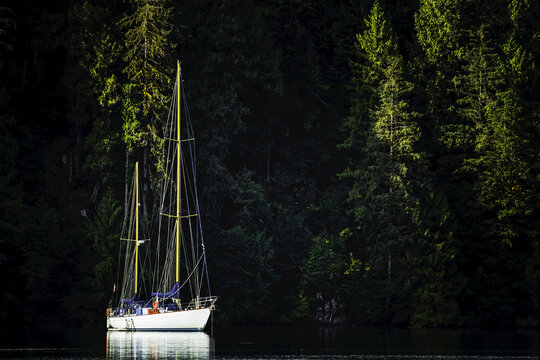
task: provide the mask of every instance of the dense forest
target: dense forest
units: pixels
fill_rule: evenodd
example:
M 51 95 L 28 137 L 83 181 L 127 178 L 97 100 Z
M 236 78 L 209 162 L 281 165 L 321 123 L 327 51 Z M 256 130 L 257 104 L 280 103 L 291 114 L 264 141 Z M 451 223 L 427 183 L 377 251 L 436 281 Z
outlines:
M 539 129 L 540 113 L 540 2 L 529 0 L 344 0 L 340 1 L 292 0 L 44 0 L 9 0 L 0 7 L 0 305 L 1 327 L 102 325 L 117 275 L 119 239 L 133 163 L 139 160 L 142 170 L 144 217 L 152 217 L 153 192 L 159 176 L 156 159 L 178 59 L 182 61 L 185 89 L 197 142 L 198 182 L 212 293 L 219 296 L 215 320 L 221 323 L 293 324 L 310 323 L 420 327 L 538 327 L 540 323 Z

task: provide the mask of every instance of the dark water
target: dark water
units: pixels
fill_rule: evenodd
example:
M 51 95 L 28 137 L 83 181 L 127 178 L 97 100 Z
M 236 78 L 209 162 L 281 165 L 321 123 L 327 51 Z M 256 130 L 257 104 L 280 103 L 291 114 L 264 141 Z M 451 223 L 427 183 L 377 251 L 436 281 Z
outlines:
M 78 359 L 146 359 L 260 359 L 410 359 L 452 359 L 456 360 L 473 359 L 540 359 L 540 331 L 493 331 L 374 329 L 267 327 L 218 327 L 213 332 L 213 336 L 209 333 L 147 332 L 107 332 L 103 329 L 75 329 L 60 331 L 15 333 L 3 334 L 0 343 L 0 358 Z

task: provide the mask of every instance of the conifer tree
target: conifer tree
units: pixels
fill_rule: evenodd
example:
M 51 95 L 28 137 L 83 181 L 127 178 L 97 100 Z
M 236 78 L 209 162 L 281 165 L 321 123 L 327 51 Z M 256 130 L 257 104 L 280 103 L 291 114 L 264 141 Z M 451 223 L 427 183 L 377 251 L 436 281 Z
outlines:
M 117 251 L 118 240 L 120 236 L 120 224 L 122 209 L 110 188 L 104 194 L 96 207 L 95 213 L 91 219 L 86 223 L 86 229 L 88 237 L 91 241 L 93 250 L 97 255 L 97 260 L 93 268 L 93 272 L 90 277 L 89 284 L 93 291 L 90 300 L 95 307 L 103 307 L 110 300 L 111 290 L 114 282 L 119 280 L 114 278 L 116 273 Z
M 530 87 L 530 78 L 534 70 L 533 56 L 527 48 L 519 31 L 524 15 L 528 8 L 527 2 L 521 2 L 519 7 L 515 2 L 509 2 L 507 11 L 510 25 L 506 37 L 506 41 L 500 47 L 492 71 L 493 85 L 488 89 L 489 101 L 485 106 L 484 117 L 474 122 L 477 128 L 474 155 L 465 163 L 475 170 L 476 199 L 484 212 L 484 239 L 498 265 L 493 271 L 501 274 L 483 282 L 499 288 L 496 292 L 485 286 L 478 289 L 490 302 L 484 301 L 477 304 L 482 312 L 489 314 L 484 320 L 487 324 L 497 323 L 502 324 L 511 323 L 517 320 L 520 326 L 533 326 L 538 323 L 533 320 L 531 312 L 524 312 L 521 304 L 528 303 L 527 307 L 537 314 L 539 309 L 537 305 L 533 305 L 535 296 L 529 293 L 512 290 L 516 287 L 527 287 L 526 270 L 523 259 L 536 248 L 537 233 L 534 229 L 535 199 L 535 154 L 533 145 L 539 129 L 534 127 L 536 114 L 525 90 Z M 475 276 L 482 276 L 482 269 L 478 269 Z M 511 300 L 507 294 L 514 293 Z M 509 279 L 503 282 L 495 279 Z M 490 268 L 487 263 L 483 268 Z M 504 311 L 496 310 L 504 307 Z
M 471 216 L 462 210 L 455 212 L 459 207 L 472 196 L 469 188 L 461 182 L 464 178 L 455 171 L 460 168 L 465 154 L 464 143 L 472 143 L 467 129 L 456 113 L 456 82 L 462 72 L 461 61 L 464 34 L 462 27 L 462 17 L 464 2 L 460 0 L 421 0 L 414 18 L 416 41 L 419 46 L 411 63 L 415 76 L 414 107 L 423 114 L 419 122 L 422 133 L 422 138 L 419 147 L 429 160 L 422 185 L 417 189 L 420 202 L 420 234 L 418 252 L 413 251 L 411 255 L 411 264 L 414 279 L 413 314 L 411 321 L 412 326 L 446 326 L 459 324 L 459 307 L 457 301 L 460 292 L 463 288 L 463 280 L 458 271 L 457 264 L 457 254 L 460 243 L 459 228 L 456 228 L 456 218 L 462 216 L 467 222 Z M 472 227 L 465 227 L 467 232 Z
M 523 235 L 522 231 L 528 227 L 522 222 L 530 217 L 532 209 L 534 180 L 532 169 L 534 155 L 531 145 L 534 141 L 534 112 L 529 112 L 523 89 L 527 87 L 528 78 L 534 67 L 532 55 L 520 42 L 516 35 L 518 24 L 514 24 L 514 28 L 503 46 L 496 71 L 498 82 L 494 101 L 488 106 L 488 122 L 485 127 L 485 135 L 477 138 L 477 152 L 479 156 L 477 164 L 481 169 L 479 189 L 479 201 L 488 208 L 495 211 L 497 220 L 493 224 L 492 231 L 502 242 L 510 246 Z M 512 19 L 519 17 L 511 2 L 509 12 Z
M 415 25 L 417 41 L 422 51 L 416 56 L 415 65 L 419 70 L 418 75 L 423 91 L 421 96 L 426 99 L 418 104 L 424 108 L 421 113 L 425 114 L 423 121 L 422 128 L 434 137 L 435 143 L 428 145 L 436 156 L 440 158 L 442 172 L 439 176 L 449 178 L 454 169 L 460 165 L 460 146 L 463 135 L 455 114 L 455 103 L 456 97 L 454 85 L 455 79 L 460 75 L 460 57 L 462 53 L 463 34 L 460 21 L 462 0 L 421 0 L 419 9 L 415 15 Z
M 125 34 L 124 72 L 127 77 L 127 81 L 123 86 L 123 119 L 124 141 L 127 147 L 126 162 L 130 152 L 134 149 L 142 149 L 143 207 L 143 213 L 146 217 L 148 213 L 147 205 L 149 200 L 149 183 L 157 184 L 157 180 L 153 177 L 156 173 L 151 166 L 149 156 L 153 156 L 155 168 L 160 169 L 159 158 L 162 142 L 159 135 L 162 131 L 164 118 L 170 97 L 171 89 L 171 75 L 176 68 L 171 58 L 174 47 L 170 40 L 172 28 L 170 20 L 172 10 L 166 0 L 132 0 L 133 12 L 125 16 L 121 21 Z
M 372 270 L 371 281 L 383 280 L 384 287 L 378 290 L 383 294 L 386 307 L 384 318 L 388 321 L 404 321 L 398 314 L 402 314 L 394 300 L 405 291 L 403 284 L 397 277 L 404 274 L 405 259 L 403 251 L 412 240 L 417 230 L 413 220 L 416 206 L 409 184 L 411 175 L 420 156 L 414 149 L 420 135 L 418 126 L 413 119 L 414 114 L 408 109 L 407 94 L 413 86 L 403 78 L 403 60 L 399 52 L 390 27 L 384 18 L 384 13 L 376 1 L 366 22 L 366 29 L 362 34 L 358 34 L 356 48 L 362 63 L 354 64 L 355 74 L 353 81 L 355 85 L 350 116 L 344 124 L 349 136 L 343 146 L 353 150 L 353 144 L 362 144 L 359 156 L 352 157 L 348 167 L 341 176 L 352 179 L 352 188 L 349 193 L 349 201 L 353 204 L 352 214 L 359 230 L 356 238 L 366 238 L 365 261 Z

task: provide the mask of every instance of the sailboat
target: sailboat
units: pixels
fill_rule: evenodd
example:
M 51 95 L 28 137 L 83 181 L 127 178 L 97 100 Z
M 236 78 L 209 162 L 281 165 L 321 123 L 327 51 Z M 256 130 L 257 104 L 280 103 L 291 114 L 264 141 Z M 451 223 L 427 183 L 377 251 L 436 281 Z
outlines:
M 193 133 L 186 102 L 185 109 L 185 121 L 181 122 L 182 84 L 180 63 L 178 60 L 176 79 L 167 123 L 163 139 L 164 145 L 162 164 L 163 179 L 160 187 L 158 223 L 156 233 L 156 258 L 155 267 L 147 272 L 153 275 L 150 295 L 145 298 L 140 294 L 143 286 L 140 280 L 140 246 L 146 245 L 150 239 L 140 239 L 139 207 L 139 166 L 136 162 L 132 188 L 131 213 L 121 239 L 125 247 L 124 273 L 121 292 L 116 304 L 107 308 L 107 328 L 111 331 L 203 331 L 215 307 L 217 297 L 211 295 L 206 259 L 196 182 L 195 150 Z M 207 285 L 207 296 L 202 296 L 204 281 Z M 188 302 L 180 300 L 187 295 L 192 296 Z M 186 135 L 182 138 L 182 129 Z

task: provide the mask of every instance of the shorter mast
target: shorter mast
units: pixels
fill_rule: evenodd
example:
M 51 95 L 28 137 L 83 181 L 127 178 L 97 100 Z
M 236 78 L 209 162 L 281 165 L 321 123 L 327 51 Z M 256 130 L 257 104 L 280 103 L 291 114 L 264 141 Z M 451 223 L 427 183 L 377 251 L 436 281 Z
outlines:
M 135 264 L 134 272 L 135 276 L 134 281 L 134 294 L 137 295 L 138 289 L 138 250 L 139 246 L 149 239 L 139 239 L 139 209 L 140 205 L 139 200 L 139 190 L 138 167 L 138 162 L 136 162 L 135 165 L 134 179 L 135 195 L 135 238 L 120 238 L 120 240 L 131 242 L 135 242 Z M 133 193 L 131 198 L 133 201 Z M 129 230 L 128 233 L 129 235 L 131 230 Z M 130 213 L 133 214 L 133 212 Z

